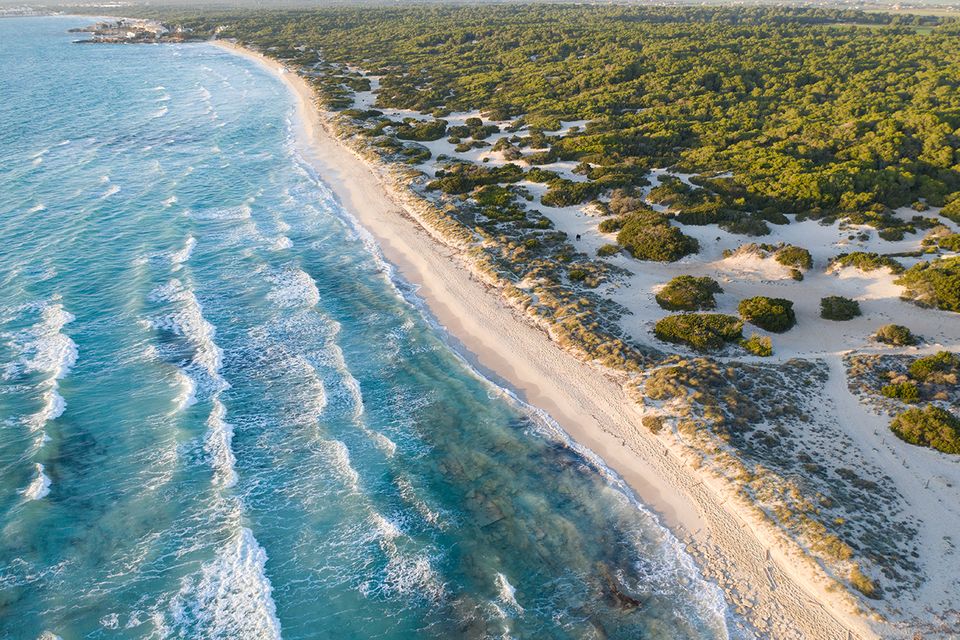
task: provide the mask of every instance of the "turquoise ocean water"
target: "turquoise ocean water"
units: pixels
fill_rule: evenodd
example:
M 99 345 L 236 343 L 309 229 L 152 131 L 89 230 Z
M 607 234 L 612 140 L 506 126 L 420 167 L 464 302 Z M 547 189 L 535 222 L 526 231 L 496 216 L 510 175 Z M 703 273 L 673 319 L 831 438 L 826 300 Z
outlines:
M 0 637 L 17 638 L 727 638 L 733 625 L 717 588 L 703 581 L 682 548 L 596 459 L 570 445 L 549 421 L 469 370 L 420 308 L 414 291 L 395 277 L 374 246 L 298 156 L 294 145 L 293 100 L 279 81 L 254 64 L 204 44 L 177 46 L 74 46 L 66 29 L 90 22 L 85 18 L 0 19 Z

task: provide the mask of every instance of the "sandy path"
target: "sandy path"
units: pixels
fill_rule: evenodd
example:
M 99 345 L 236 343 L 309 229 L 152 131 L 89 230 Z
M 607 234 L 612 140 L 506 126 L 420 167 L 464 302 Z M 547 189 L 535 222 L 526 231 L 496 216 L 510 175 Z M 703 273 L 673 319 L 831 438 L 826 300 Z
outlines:
M 302 151 L 344 205 L 374 235 L 387 259 L 397 267 L 403 277 L 421 287 L 418 293 L 434 316 L 459 343 L 459 349 L 479 370 L 509 388 L 528 403 L 546 410 L 574 440 L 596 453 L 630 485 L 644 503 L 651 506 L 680 538 L 688 541 L 706 575 L 720 583 L 734 607 L 746 615 L 762 637 L 818 640 L 878 637 L 844 599 L 826 591 L 826 585 L 806 563 L 799 562 L 768 525 L 743 520 L 722 494 L 722 488 L 696 472 L 639 425 L 639 414 L 617 383 L 560 349 L 542 332 L 518 317 L 458 259 L 457 252 L 434 239 L 392 195 L 378 169 L 341 144 L 324 128 L 321 114 L 313 107 L 313 93 L 308 84 L 273 60 L 224 42 L 215 43 L 277 72 L 298 98 L 298 116 L 303 125 Z

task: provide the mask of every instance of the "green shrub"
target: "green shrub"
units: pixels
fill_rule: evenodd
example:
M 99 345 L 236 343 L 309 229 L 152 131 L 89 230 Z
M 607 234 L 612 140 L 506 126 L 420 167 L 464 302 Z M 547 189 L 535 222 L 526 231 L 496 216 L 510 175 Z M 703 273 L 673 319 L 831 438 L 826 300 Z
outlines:
M 890 324 L 879 327 L 874 337 L 877 341 L 886 344 L 900 346 L 913 345 L 917 343 L 917 339 L 907 327 L 895 324 Z
M 438 140 L 446 135 L 447 121 L 443 120 L 434 120 L 423 122 L 408 122 L 398 126 L 396 133 L 397 138 L 404 140 L 425 141 L 431 141 Z
M 949 202 L 941 209 L 940 214 L 956 223 L 960 224 L 960 197 L 958 197 Z
M 898 437 L 907 442 L 916 445 L 929 447 L 945 453 L 955 454 L 960 453 L 960 419 L 944 409 L 934 405 L 928 405 L 922 408 L 912 408 L 908 409 L 893 419 L 890 428 Z
M 702 351 L 719 349 L 727 343 L 738 341 L 742 336 L 742 322 L 735 317 L 723 314 L 711 314 L 692 313 L 669 316 L 665 317 L 656 323 L 654 331 L 657 338 L 668 342 L 685 344 Z
M 671 226 L 663 215 L 652 212 L 635 212 L 627 215 L 617 236 L 617 240 L 635 259 L 665 262 L 672 262 L 699 250 L 699 245 L 696 239 L 686 236 L 678 228 Z
M 910 376 L 916 380 L 922 382 L 933 381 L 939 378 L 944 374 L 955 373 L 960 366 L 960 356 L 948 351 L 941 351 L 933 355 L 919 358 L 910 364 L 909 371 Z
M 778 333 L 785 332 L 795 325 L 796 319 L 792 302 L 786 299 L 758 296 L 742 300 L 738 306 L 738 311 L 745 320 L 763 329 Z
M 555 179 L 549 183 L 549 189 L 541 198 L 542 205 L 556 207 L 563 207 L 577 205 L 595 198 L 601 190 L 601 186 L 591 182 L 576 182 L 564 179 Z
M 853 252 L 838 255 L 830 262 L 830 266 L 838 265 L 842 267 L 853 266 L 865 272 L 868 272 L 886 267 L 890 269 L 892 273 L 898 274 L 904 271 L 903 265 L 893 258 L 875 253 L 861 252 Z
M 714 295 L 723 291 L 717 282 L 709 277 L 695 277 L 687 275 L 674 277 L 661 291 L 656 294 L 655 298 L 660 307 L 673 311 L 694 311 L 712 309 L 716 307 Z
M 559 174 L 555 172 L 537 167 L 533 167 L 526 173 L 526 179 L 532 182 L 539 183 L 549 183 L 560 178 Z
M 485 185 L 478 190 L 474 195 L 477 203 L 483 206 L 496 206 L 503 207 L 507 206 L 513 202 L 515 195 L 512 191 L 504 187 L 497 185 Z
M 603 257 L 611 256 L 617 254 L 622 248 L 617 244 L 611 244 L 607 243 L 598 248 L 597 253 L 598 256 Z
M 606 233 L 618 232 L 627 223 L 627 216 L 617 216 L 619 217 L 607 218 L 601 221 L 598 226 L 599 231 Z
M 895 283 L 904 287 L 903 298 L 923 306 L 932 306 L 946 311 L 960 312 L 960 256 L 935 260 L 930 262 L 921 262 L 913 266 L 900 277 Z
M 884 385 L 881 389 L 881 394 L 887 397 L 897 399 L 907 403 L 917 403 L 920 399 L 920 394 L 919 389 L 914 383 L 908 382 L 901 382 Z
M 760 335 L 755 333 L 751 335 L 748 339 L 742 340 L 740 343 L 747 351 L 755 355 L 763 357 L 768 357 L 773 355 L 772 341 L 769 337 Z
M 923 239 L 922 244 L 925 247 L 937 247 L 942 250 L 960 252 L 960 233 L 954 233 L 945 227 L 938 227 Z
M 811 254 L 807 249 L 791 245 L 787 245 L 775 253 L 775 258 L 777 262 L 785 266 L 797 269 L 810 269 L 813 263 Z
M 858 302 L 854 300 L 840 296 L 828 296 L 821 299 L 821 317 L 825 319 L 841 321 L 849 320 L 862 314 Z
M 729 233 L 750 236 L 762 236 L 770 234 L 770 229 L 766 221 L 760 218 L 747 215 L 733 217 L 733 219 L 720 222 L 718 226 Z

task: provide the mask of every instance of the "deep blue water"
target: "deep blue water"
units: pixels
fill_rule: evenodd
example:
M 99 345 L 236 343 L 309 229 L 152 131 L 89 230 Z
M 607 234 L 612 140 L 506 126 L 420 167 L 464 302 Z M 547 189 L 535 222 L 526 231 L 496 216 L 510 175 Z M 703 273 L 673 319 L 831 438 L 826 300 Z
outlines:
M 397 281 L 370 241 L 298 157 L 293 140 L 293 99 L 279 81 L 254 64 L 204 44 L 169 46 L 73 45 L 66 29 L 89 22 L 84 18 L 0 19 L 0 631 L 1 638 L 502 638 L 724 638 L 731 623 L 717 588 L 704 582 L 676 541 L 598 463 L 569 445 L 547 420 L 469 370 L 422 311 L 411 288 Z M 626 607 L 612 596 L 612 584 L 642 603 Z

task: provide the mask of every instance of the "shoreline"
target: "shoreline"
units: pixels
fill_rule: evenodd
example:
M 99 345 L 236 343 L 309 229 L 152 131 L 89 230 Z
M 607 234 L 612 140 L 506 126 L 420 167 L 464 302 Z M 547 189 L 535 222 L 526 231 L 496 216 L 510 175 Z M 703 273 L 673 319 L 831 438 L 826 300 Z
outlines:
M 826 584 L 767 526 L 743 514 L 732 495 L 705 474 L 698 474 L 667 446 L 644 433 L 639 412 L 616 380 L 561 349 L 544 331 L 531 325 L 476 276 L 459 252 L 429 233 L 392 187 L 383 167 L 364 159 L 328 131 L 323 114 L 314 106 L 314 92 L 305 80 L 276 61 L 232 43 L 215 40 L 214 45 L 256 62 L 277 75 L 297 98 L 298 148 L 340 202 L 376 240 L 384 256 L 407 281 L 419 286 L 417 294 L 450 337 L 455 349 L 480 373 L 516 394 L 521 400 L 548 413 L 571 439 L 603 459 L 693 555 L 703 576 L 721 586 L 731 612 L 746 618 L 757 630 L 759 637 L 878 638 L 863 616 L 846 609 L 847 600 L 828 593 Z

